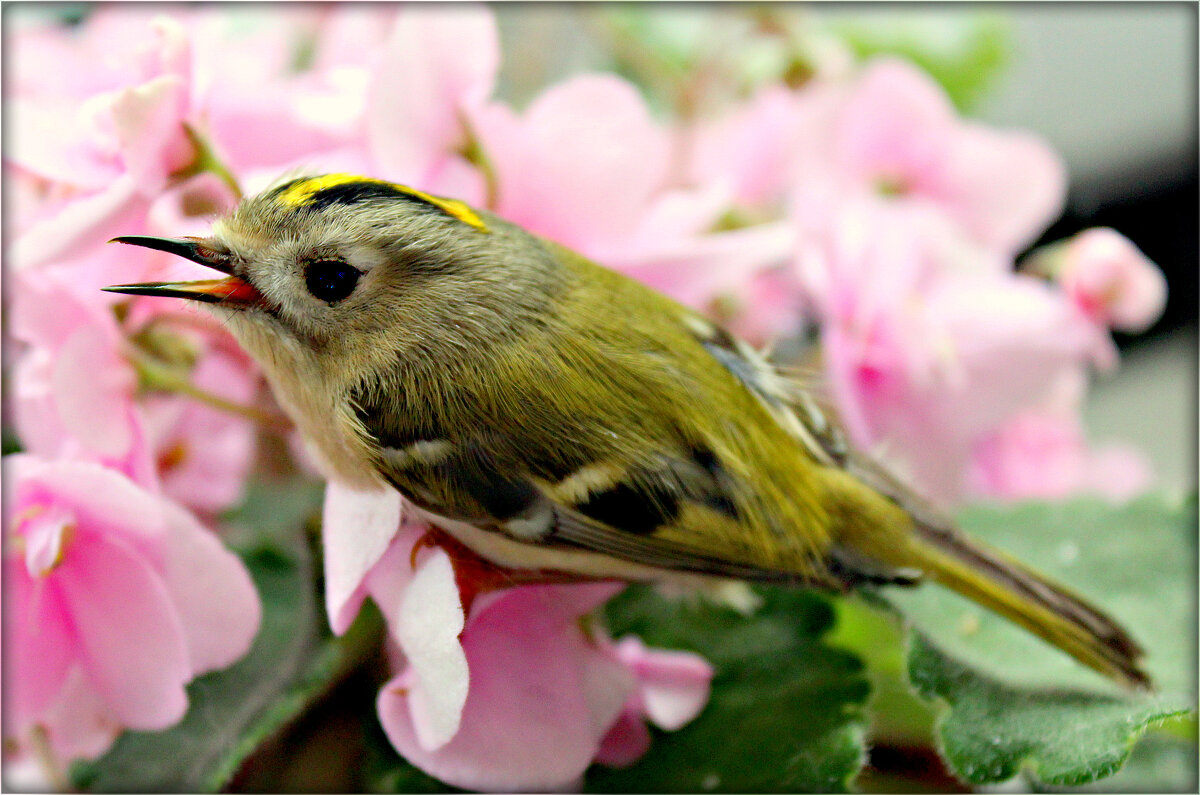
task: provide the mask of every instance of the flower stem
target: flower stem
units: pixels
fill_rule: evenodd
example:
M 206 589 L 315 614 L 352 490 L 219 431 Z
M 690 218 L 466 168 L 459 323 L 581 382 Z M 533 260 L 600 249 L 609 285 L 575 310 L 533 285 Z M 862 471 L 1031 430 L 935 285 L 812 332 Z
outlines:
M 488 210 L 495 211 L 497 207 L 498 197 L 498 191 L 497 178 L 493 165 L 465 114 L 460 114 L 459 121 L 465 136 L 465 141 L 460 150 L 461 155 L 471 164 L 475 166 L 483 176 L 485 185 L 485 205 Z
M 191 165 L 179 172 L 178 176 L 186 177 L 205 172 L 211 172 L 224 182 L 240 202 L 244 195 L 236 178 L 228 168 L 216 155 L 206 139 L 190 124 L 184 122 L 183 128 L 191 144 L 195 147 L 196 155 Z
M 291 426 L 278 414 L 232 401 L 201 388 L 179 373 L 177 369 L 164 364 L 134 347 L 126 353 L 142 382 L 154 389 L 182 394 L 218 410 L 244 417 L 280 435 L 285 435 Z
M 54 751 L 44 727 L 36 724 L 29 732 L 29 742 L 31 750 L 53 791 L 65 793 L 73 790 Z

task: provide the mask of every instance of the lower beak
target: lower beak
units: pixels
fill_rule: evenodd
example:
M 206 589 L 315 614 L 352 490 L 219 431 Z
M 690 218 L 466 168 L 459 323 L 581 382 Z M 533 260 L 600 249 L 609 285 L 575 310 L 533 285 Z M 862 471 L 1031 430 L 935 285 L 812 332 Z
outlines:
M 135 284 L 107 286 L 101 289 L 110 292 L 137 295 L 183 298 L 209 303 L 221 303 L 246 306 L 258 303 L 262 296 L 253 286 L 237 277 L 230 277 L 225 279 L 178 282 L 139 283 Z
M 194 262 L 213 268 L 230 275 L 224 279 L 183 282 L 164 282 L 117 285 L 102 288 L 106 291 L 125 294 L 182 298 L 204 302 L 246 307 L 262 302 L 262 295 L 253 285 L 237 276 L 233 275 L 230 257 L 205 246 L 202 240 L 193 238 L 175 239 L 140 236 L 122 236 L 109 241 L 138 246 L 172 253 Z

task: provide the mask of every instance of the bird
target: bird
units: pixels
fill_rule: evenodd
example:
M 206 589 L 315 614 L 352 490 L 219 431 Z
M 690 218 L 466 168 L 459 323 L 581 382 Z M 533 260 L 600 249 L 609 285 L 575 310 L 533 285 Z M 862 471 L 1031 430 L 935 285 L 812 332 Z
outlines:
M 564 572 L 589 579 L 773 582 L 836 592 L 933 580 L 1006 617 L 1094 670 L 1133 688 L 1151 687 L 1137 641 L 1101 610 L 1004 553 L 970 539 L 938 508 L 854 445 L 813 392 L 714 321 L 613 270 L 480 208 L 388 181 L 349 173 L 287 178 L 239 204 L 203 237 L 119 236 L 112 241 L 171 253 L 221 272 L 220 279 L 114 285 L 109 292 L 196 300 L 215 312 L 264 373 L 278 403 L 314 448 L 327 475 L 355 489 L 395 488 L 420 516 L 484 559 L 510 570 Z

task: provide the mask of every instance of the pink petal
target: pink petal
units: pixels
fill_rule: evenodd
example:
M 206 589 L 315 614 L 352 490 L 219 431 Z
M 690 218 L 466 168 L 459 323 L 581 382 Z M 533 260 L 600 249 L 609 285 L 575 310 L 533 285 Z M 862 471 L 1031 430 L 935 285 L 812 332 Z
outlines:
M 37 266 L 79 254 L 83 247 L 98 244 L 127 230 L 140 228 L 150 200 L 141 194 L 140 187 L 131 174 L 123 174 L 101 191 L 69 202 L 53 215 L 35 223 L 17 238 L 10 259 L 10 266 L 17 269 Z
M 1086 229 L 1061 246 L 1061 263 L 1054 274 L 1072 300 L 1086 313 L 1100 322 L 1130 332 L 1144 331 L 1160 316 L 1166 304 L 1167 284 L 1161 270 L 1152 262 L 1129 240 L 1111 228 Z
M 389 624 L 411 667 L 409 705 L 417 741 L 425 751 L 434 751 L 446 744 L 458 731 L 468 693 L 468 664 L 458 637 L 464 628 L 464 614 L 452 564 L 444 551 L 436 550 L 420 563 L 394 613 L 389 615 Z
M 193 676 L 187 654 L 186 638 L 170 597 L 160 578 L 130 547 L 114 538 L 100 539 L 82 532 L 55 573 L 77 634 L 83 668 L 91 684 L 119 722 L 132 728 L 150 730 L 162 729 L 180 720 L 188 707 L 184 684 Z
M 25 543 L 25 554 L 26 570 L 31 577 L 40 578 L 54 568 L 61 559 L 67 535 L 72 532 L 75 518 L 69 511 L 60 506 L 37 506 L 37 512 L 20 523 L 18 530 Z
M 897 59 L 885 58 L 873 61 L 863 75 L 843 110 L 836 133 L 834 156 L 842 171 L 854 180 L 873 187 L 882 183 L 895 182 L 907 189 L 920 190 L 938 181 L 946 146 L 951 139 L 955 122 L 954 110 L 945 94 L 930 77 L 906 62 Z
M 194 155 L 194 149 L 186 138 L 182 124 L 187 105 L 187 86 L 182 77 L 175 75 L 163 75 L 138 86 L 123 89 L 114 99 L 112 107 L 113 122 L 127 172 L 145 195 L 160 191 L 169 174 L 186 165 Z
M 5 456 L 4 465 L 5 477 L 14 477 L 17 483 L 17 499 L 24 503 L 65 506 L 74 514 L 78 526 L 95 529 L 117 535 L 139 547 L 158 540 L 165 530 L 164 500 L 137 486 L 121 473 L 92 462 L 82 461 L 43 461 L 31 455 Z
M 384 174 L 423 186 L 434 166 L 464 142 L 461 117 L 463 107 L 480 104 L 491 92 L 499 62 L 499 39 L 491 11 L 485 6 L 464 5 L 442 6 L 403 6 L 376 67 L 368 99 L 367 130 L 370 149 Z
M 624 265 L 623 272 L 687 305 L 700 310 L 707 309 L 711 301 L 722 296 L 742 297 L 747 294 L 754 279 L 766 269 L 785 263 L 795 244 L 795 232 L 790 223 L 780 221 L 696 238 L 673 251 L 647 257 L 637 262 Z
M 380 559 L 400 527 L 402 500 L 398 492 L 388 489 L 375 492 L 357 491 L 331 480 L 327 483 L 322 528 L 325 574 L 326 607 L 331 627 L 338 635 L 347 630 L 361 606 L 364 594 L 360 586 L 367 573 Z
M 44 714 L 42 719 L 50 745 L 59 760 L 65 761 L 79 758 L 92 759 L 107 751 L 124 727 L 115 720 L 112 710 L 102 701 L 79 665 L 75 665 L 70 671 L 56 700 Z
M 689 652 L 648 649 L 638 637 L 623 638 L 616 646 L 617 657 L 632 669 L 640 684 L 640 693 L 646 716 L 658 726 L 669 731 L 676 730 L 694 719 L 708 701 L 714 670 L 701 656 Z
M 160 574 L 184 632 L 192 676 L 229 665 L 247 653 L 258 630 L 261 618 L 261 606 L 256 588 L 241 561 L 189 513 L 176 505 L 163 503 L 167 532 L 161 545 Z
M 639 712 L 632 710 L 625 710 L 606 734 L 596 755 L 595 761 L 601 764 L 621 768 L 630 767 L 648 751 L 651 744 L 651 735 Z

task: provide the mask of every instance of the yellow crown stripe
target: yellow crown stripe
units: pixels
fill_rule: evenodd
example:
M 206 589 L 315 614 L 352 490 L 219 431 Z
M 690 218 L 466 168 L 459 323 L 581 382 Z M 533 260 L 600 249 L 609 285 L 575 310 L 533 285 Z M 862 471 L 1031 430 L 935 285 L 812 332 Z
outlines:
M 324 190 L 350 184 L 372 184 L 384 186 L 432 205 L 449 215 L 483 232 L 489 231 L 480 217 L 466 204 L 458 200 L 437 197 L 411 187 L 378 179 L 349 174 L 330 174 L 299 181 L 292 185 L 278 197 L 277 201 L 285 206 L 292 207 L 303 207 L 312 202 L 315 195 Z

